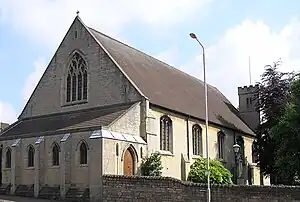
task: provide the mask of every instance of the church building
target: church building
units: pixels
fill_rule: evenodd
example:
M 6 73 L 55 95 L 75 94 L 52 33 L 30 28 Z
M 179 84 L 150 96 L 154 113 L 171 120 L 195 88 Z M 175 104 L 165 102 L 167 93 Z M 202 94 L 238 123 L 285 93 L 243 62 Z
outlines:
M 211 159 L 219 158 L 232 173 L 236 167 L 236 155 L 233 149 L 235 143 L 239 143 L 243 170 L 239 180 L 239 184 L 260 184 L 259 170 L 252 154 L 252 147 L 255 136 L 252 126 L 259 122 L 259 113 L 254 110 L 254 102 L 252 98 L 255 92 L 255 86 L 238 88 L 240 105 L 238 111 L 223 94 L 215 86 L 208 85 L 209 148 L 206 148 L 204 82 L 121 42 L 114 39 L 84 24 L 77 15 L 70 27 L 16 122 L 4 129 L 0 134 L 1 183 L 2 188 L 6 186 L 12 194 L 39 196 L 52 191 L 64 198 L 74 190 L 81 191 L 92 199 L 98 195 L 101 188 L 102 174 L 127 175 L 140 175 L 139 168 L 143 158 L 154 152 L 159 152 L 162 158 L 162 175 L 186 180 L 191 166 L 195 159 L 202 155 L 206 158 L 206 149 Z

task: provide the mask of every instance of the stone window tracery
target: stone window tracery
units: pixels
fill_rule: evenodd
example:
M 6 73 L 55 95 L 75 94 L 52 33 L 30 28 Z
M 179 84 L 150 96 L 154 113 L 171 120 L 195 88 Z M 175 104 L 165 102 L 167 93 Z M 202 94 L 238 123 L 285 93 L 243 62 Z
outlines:
M 87 100 L 87 71 L 87 65 L 85 61 L 81 55 L 79 53 L 75 52 L 72 57 L 69 63 L 68 70 L 68 72 L 66 82 L 66 101 L 67 103 L 71 102 L 82 101 Z

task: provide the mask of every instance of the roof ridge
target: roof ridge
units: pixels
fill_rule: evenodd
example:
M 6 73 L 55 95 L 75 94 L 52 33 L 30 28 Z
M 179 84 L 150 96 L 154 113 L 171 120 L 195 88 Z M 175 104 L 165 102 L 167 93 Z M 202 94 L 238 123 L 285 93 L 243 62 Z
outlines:
M 91 27 L 87 26 L 88 29 L 91 29 L 96 32 L 114 41 L 123 45 L 140 53 L 157 61 L 165 65 L 170 68 L 175 69 L 173 70 L 177 71 L 182 74 L 186 75 L 191 78 L 197 81 L 202 84 L 204 84 L 204 82 L 200 79 L 189 74 L 167 63 L 144 52 L 143 51 L 133 47 L 123 42 L 105 34 Z M 207 83 L 208 85 L 209 86 L 214 87 L 214 86 Z

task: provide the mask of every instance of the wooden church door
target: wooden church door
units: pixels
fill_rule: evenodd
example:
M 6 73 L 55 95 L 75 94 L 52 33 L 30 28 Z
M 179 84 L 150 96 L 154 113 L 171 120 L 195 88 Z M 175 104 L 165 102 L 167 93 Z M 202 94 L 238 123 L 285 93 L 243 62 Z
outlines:
M 134 175 L 134 161 L 132 153 L 128 148 L 125 152 L 124 157 L 124 175 Z

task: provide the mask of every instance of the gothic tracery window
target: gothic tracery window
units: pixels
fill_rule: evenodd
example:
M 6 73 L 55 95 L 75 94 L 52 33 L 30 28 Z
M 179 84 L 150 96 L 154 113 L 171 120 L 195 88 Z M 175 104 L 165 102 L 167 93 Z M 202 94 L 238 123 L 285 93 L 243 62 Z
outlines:
M 85 61 L 81 56 L 79 53 L 75 52 L 72 57 L 69 64 L 68 69 L 68 73 L 66 82 L 66 102 L 70 102 L 86 100 L 87 98 L 87 65 Z
M 172 120 L 167 116 L 165 115 L 160 118 L 160 149 L 166 151 L 168 151 L 172 152 L 172 144 L 173 146 L 172 137 Z
M 202 129 L 198 124 L 194 124 L 196 125 L 193 125 L 192 130 L 192 135 L 193 151 L 193 155 L 201 155 L 202 153 Z

